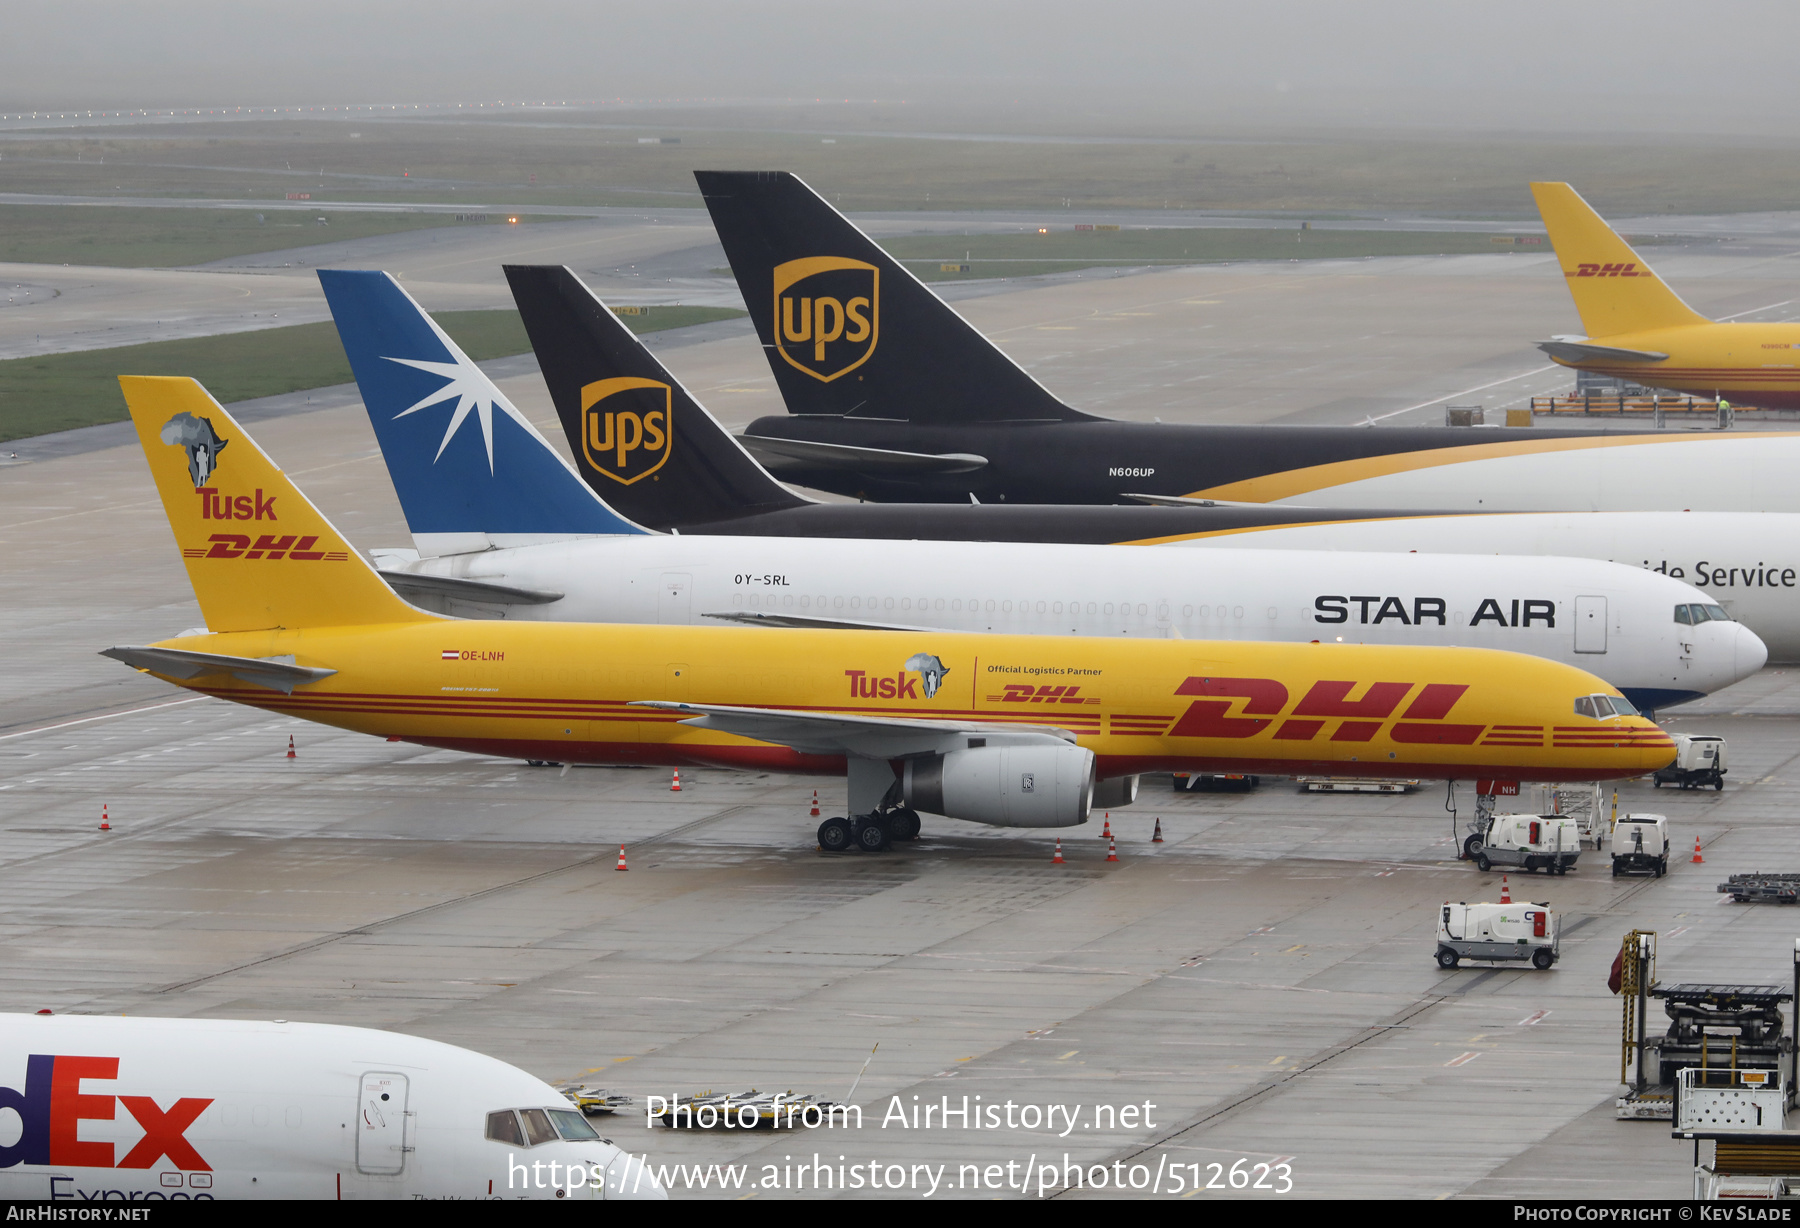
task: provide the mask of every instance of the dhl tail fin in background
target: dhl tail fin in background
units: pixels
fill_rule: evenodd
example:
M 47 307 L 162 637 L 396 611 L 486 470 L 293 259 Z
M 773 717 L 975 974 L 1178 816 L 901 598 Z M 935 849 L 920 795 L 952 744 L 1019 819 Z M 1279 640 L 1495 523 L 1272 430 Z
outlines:
M 202 386 L 191 378 L 123 376 L 119 382 L 209 630 L 219 632 L 410 622 L 437 618 L 403 602 Z
M 1565 183 L 1531 183 L 1531 188 L 1588 337 L 1596 338 L 1712 322 L 1692 310 L 1591 207 L 1569 184 Z

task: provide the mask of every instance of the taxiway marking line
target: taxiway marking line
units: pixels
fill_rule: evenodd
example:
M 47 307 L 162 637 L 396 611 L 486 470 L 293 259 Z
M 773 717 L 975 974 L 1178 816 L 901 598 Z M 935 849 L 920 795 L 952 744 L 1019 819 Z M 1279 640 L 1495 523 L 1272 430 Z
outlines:
M 115 718 L 199 701 L 211 696 L 197 696 L 185 699 L 170 701 L 114 713 L 84 718 L 12 733 L 0 735 L 0 740 L 4 740 L 46 732 L 77 725 Z

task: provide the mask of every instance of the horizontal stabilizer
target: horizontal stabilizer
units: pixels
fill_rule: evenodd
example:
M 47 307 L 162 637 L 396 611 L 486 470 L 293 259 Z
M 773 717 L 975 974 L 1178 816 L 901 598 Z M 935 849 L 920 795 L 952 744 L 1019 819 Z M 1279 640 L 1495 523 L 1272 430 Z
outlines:
M 1591 342 L 1554 338 L 1537 343 L 1537 347 L 1554 359 L 1571 364 L 1587 362 L 1614 362 L 1647 363 L 1664 361 L 1669 357 L 1668 353 L 1632 349 L 1595 344 Z
M 768 627 L 798 629 L 876 630 L 915 633 L 941 632 L 942 628 L 928 628 L 908 625 L 818 617 L 812 616 L 741 611 L 705 612 L 701 617 Z
M 776 473 L 797 463 L 808 466 L 820 466 L 871 474 L 915 474 L 930 473 L 949 474 L 969 472 L 988 466 L 987 458 L 971 453 L 928 454 L 744 434 L 737 437 L 750 453 Z
M 227 674 L 241 681 L 289 694 L 297 686 L 320 681 L 337 673 L 334 669 L 297 666 L 292 655 L 263 658 L 249 658 L 185 650 L 140 646 L 119 646 L 103 650 L 100 654 L 120 661 L 135 668 L 166 676 L 185 680 L 208 674 Z
M 660 701 L 631 701 L 633 705 L 693 715 L 681 723 L 790 747 L 802 753 L 888 759 L 953 750 L 958 739 L 972 732 L 1017 743 L 1075 742 L 1074 734 L 1054 726 L 955 721 L 914 720 Z
M 527 589 L 481 580 L 397 571 L 381 570 L 380 575 L 402 596 L 407 598 L 422 596 L 491 604 L 544 605 L 561 600 L 565 594 L 559 591 Z

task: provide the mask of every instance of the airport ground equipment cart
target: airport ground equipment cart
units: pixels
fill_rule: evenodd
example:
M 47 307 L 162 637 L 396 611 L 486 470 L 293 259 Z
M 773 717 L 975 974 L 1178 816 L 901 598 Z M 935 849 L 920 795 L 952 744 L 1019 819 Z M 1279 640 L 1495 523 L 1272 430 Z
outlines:
M 1420 781 L 1416 779 L 1384 779 L 1341 777 L 1296 777 L 1296 783 L 1304 793 L 1362 793 L 1407 794 L 1419 789 Z
M 592 1116 L 613 1114 L 632 1107 L 636 1103 L 633 1097 L 588 1084 L 566 1083 L 557 1086 L 557 1090 L 586 1115 Z
M 1660 878 L 1668 869 L 1670 843 L 1666 816 L 1652 813 L 1629 813 L 1621 817 L 1614 832 L 1611 861 L 1613 877 L 1637 873 L 1648 873 Z
M 1800 902 L 1800 874 L 1784 873 L 1747 873 L 1730 876 L 1727 882 L 1718 885 L 1717 892 L 1731 895 L 1734 902 L 1760 901 L 1782 903 Z
M 1778 1077 L 1783 1074 L 1794 1046 L 1793 1038 L 1785 1034 L 1781 1004 L 1793 1000 L 1793 991 L 1772 985 L 1721 983 L 1684 983 L 1649 987 L 1648 997 L 1661 1000 L 1670 1022 L 1665 1034 L 1649 1048 L 1654 1050 L 1660 1085 L 1675 1087 L 1679 1073 L 1691 1067 L 1706 1070 L 1728 1070 L 1736 1077 L 1746 1072 L 1767 1071 Z
M 1255 789 L 1260 783 L 1260 777 L 1253 774 L 1233 774 L 1190 772 L 1173 772 L 1173 789 L 1177 792 L 1245 792 Z
M 1675 734 L 1676 757 L 1670 765 L 1653 773 L 1653 785 L 1658 788 L 1665 784 L 1672 784 L 1687 789 L 1710 786 L 1722 791 L 1724 777 L 1728 772 L 1726 742 L 1721 736 L 1700 734 Z
M 1445 903 L 1440 908 L 1437 929 L 1437 961 L 1441 968 L 1455 968 L 1462 959 L 1531 963 L 1538 970 L 1547 970 L 1559 959 L 1559 918 L 1546 903 L 1523 902 L 1508 904 L 1484 903 Z
M 1465 842 L 1464 851 L 1484 873 L 1494 867 L 1523 869 L 1529 873 L 1542 868 L 1550 873 L 1563 874 L 1576 865 L 1581 851 L 1581 833 L 1576 819 L 1554 814 L 1496 814 L 1488 818 L 1483 829 Z

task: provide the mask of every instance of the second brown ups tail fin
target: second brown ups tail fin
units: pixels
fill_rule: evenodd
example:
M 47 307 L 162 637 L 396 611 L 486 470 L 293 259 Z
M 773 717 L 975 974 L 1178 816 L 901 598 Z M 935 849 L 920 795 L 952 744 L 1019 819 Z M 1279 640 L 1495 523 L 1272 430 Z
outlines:
M 659 362 L 634 335 L 570 270 L 561 266 L 505 266 L 505 272 L 572 450 L 577 470 L 609 506 L 638 523 L 659 530 L 733 519 L 744 515 L 801 506 L 808 502 L 771 477 Z

